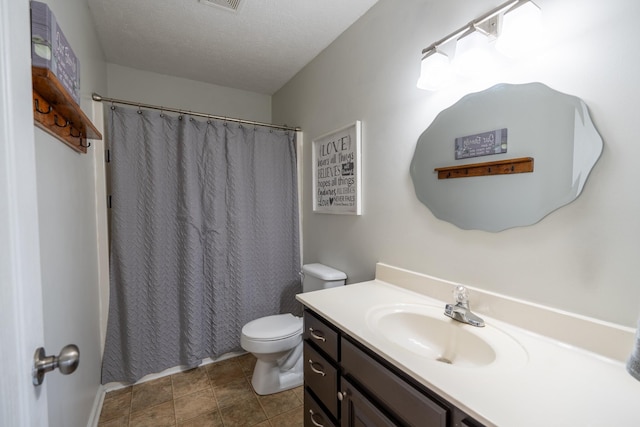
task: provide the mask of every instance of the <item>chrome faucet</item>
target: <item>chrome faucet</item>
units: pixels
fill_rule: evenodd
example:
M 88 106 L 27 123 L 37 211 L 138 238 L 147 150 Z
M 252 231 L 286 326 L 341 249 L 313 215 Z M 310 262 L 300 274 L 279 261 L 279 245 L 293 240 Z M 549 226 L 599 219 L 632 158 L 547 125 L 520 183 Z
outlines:
M 446 304 L 444 314 L 457 321 L 477 327 L 484 327 L 485 324 L 483 319 L 471 312 L 469 304 L 468 290 L 463 286 L 457 286 L 453 292 L 455 300 L 455 305 L 450 304 Z

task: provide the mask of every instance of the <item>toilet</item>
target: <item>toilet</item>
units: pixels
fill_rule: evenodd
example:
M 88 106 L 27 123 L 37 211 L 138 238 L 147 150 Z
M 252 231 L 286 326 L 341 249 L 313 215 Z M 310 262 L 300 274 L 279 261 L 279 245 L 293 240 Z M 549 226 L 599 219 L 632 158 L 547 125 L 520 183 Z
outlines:
M 242 328 L 241 339 L 241 345 L 244 350 L 253 354 L 257 359 L 252 378 L 252 385 L 257 394 L 266 395 L 275 393 L 300 386 L 303 382 L 303 345 L 302 341 L 303 325 L 303 319 L 288 313 L 258 318 L 248 323 Z M 302 270 L 302 292 L 307 292 L 345 285 L 346 273 L 322 264 L 315 263 L 303 265 Z

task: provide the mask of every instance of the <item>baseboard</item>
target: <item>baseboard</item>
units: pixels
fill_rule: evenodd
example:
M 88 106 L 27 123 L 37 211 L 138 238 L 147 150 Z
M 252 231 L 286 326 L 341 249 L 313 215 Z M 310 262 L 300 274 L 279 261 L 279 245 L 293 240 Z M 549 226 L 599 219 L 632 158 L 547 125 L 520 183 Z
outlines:
M 97 427 L 99 422 L 100 415 L 106 392 L 105 390 L 105 386 L 101 385 L 97 389 L 93 404 L 87 424 L 87 427 Z

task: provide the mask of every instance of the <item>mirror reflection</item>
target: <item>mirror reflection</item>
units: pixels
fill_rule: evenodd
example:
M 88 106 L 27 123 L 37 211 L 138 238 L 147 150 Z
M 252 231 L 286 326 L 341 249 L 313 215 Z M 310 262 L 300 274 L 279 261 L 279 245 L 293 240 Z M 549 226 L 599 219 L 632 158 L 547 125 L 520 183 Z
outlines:
M 498 232 L 509 228 L 534 224 L 556 209 L 571 202 L 581 193 L 590 172 L 602 152 L 603 142 L 590 117 L 586 104 L 579 98 L 558 92 L 539 82 L 519 85 L 500 84 L 483 91 L 467 95 L 439 114 L 418 140 L 410 170 L 417 197 L 439 219 L 450 222 L 463 229 L 473 229 Z M 461 177 L 453 179 L 439 179 L 435 169 L 496 162 L 521 158 L 533 158 L 533 172 Z M 462 150 L 460 145 L 465 137 L 469 142 L 466 150 Z M 493 138 L 495 145 L 481 143 Z

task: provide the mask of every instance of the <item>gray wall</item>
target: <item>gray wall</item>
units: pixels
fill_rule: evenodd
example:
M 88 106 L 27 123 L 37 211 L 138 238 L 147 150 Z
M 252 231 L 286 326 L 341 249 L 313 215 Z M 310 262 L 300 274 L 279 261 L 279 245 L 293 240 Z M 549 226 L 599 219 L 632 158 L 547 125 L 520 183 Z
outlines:
M 108 96 L 114 98 L 205 113 L 238 118 L 263 122 L 271 122 L 271 96 L 267 95 L 164 75 L 147 71 L 143 71 L 110 63 L 107 67 L 108 89 Z
M 640 173 L 634 162 L 640 157 L 640 145 L 636 142 L 637 100 L 640 96 L 640 57 L 632 52 L 633 40 L 637 39 L 635 24 L 640 16 L 640 3 L 623 0 L 539 0 L 548 30 L 548 47 L 539 54 L 518 62 L 504 64 L 490 76 L 480 77 L 434 93 L 416 89 L 421 49 L 502 2 L 495 0 L 408 0 L 404 1 L 382 0 L 273 96 L 273 120 L 301 126 L 304 132 L 303 212 L 304 262 L 322 262 L 345 271 L 351 283 L 371 279 L 378 261 L 534 302 L 633 327 L 640 311 L 640 290 L 637 265 L 640 248 L 640 197 L 637 189 Z M 556 90 L 581 97 L 587 104 L 606 146 L 579 199 L 549 215 L 537 224 L 496 233 L 463 230 L 435 218 L 428 208 L 418 202 L 408 171 L 417 139 L 439 112 L 468 93 L 481 90 L 499 82 L 520 83 L 539 81 Z M 311 142 L 314 138 L 357 120 L 363 122 L 363 215 L 359 217 L 312 213 Z
M 48 373 L 45 383 L 49 405 L 49 426 L 86 426 L 100 385 L 101 347 L 99 319 L 99 296 L 98 289 L 99 275 L 97 209 L 94 154 L 102 152 L 97 143 L 85 154 L 78 154 L 59 141 L 36 128 L 35 137 L 38 202 L 40 229 L 42 284 L 44 306 L 45 346 L 48 354 L 57 354 L 64 345 L 74 343 L 79 346 L 81 357 L 79 367 L 73 375 L 63 376 L 58 372 Z M 91 92 L 106 90 L 106 65 L 85 0 L 48 0 L 47 3 L 53 11 L 71 46 L 81 63 L 81 107 L 90 118 L 93 114 Z

